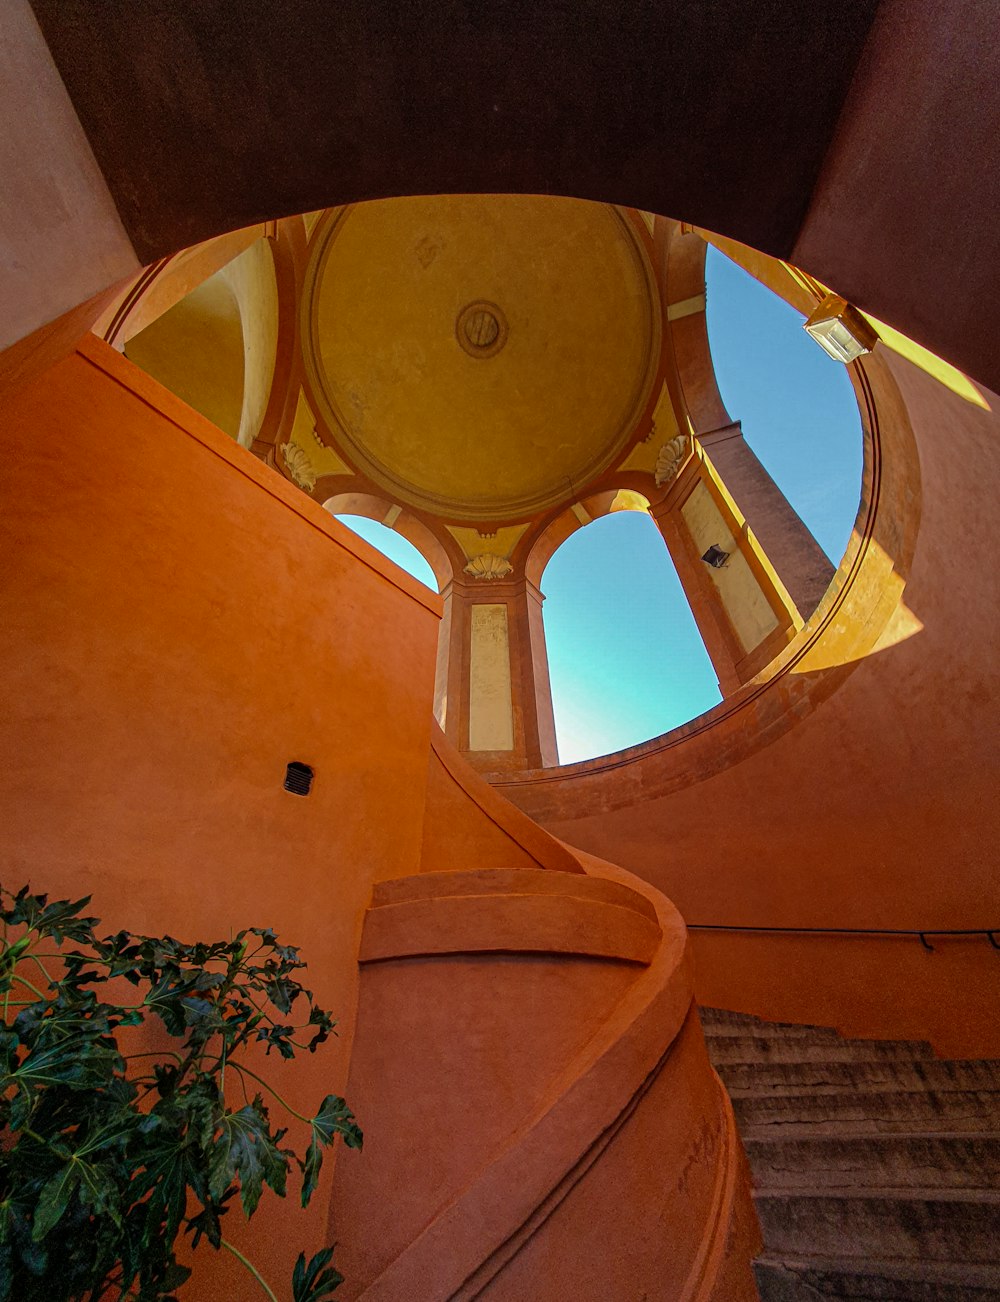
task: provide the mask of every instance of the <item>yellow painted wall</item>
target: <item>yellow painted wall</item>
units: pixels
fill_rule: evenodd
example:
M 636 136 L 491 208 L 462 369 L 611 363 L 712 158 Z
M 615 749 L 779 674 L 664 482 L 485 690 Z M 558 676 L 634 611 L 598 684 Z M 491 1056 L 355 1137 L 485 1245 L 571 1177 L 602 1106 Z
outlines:
M 768 601 L 721 512 L 704 484 L 698 483 L 680 509 L 699 556 L 714 544 L 731 553 L 723 569 L 707 567 L 711 579 L 721 598 L 728 617 L 745 652 L 753 650 L 779 625 L 779 621 Z
M 472 751 L 513 750 L 513 729 L 509 640 L 506 605 L 498 604 L 478 604 L 473 606 L 471 613 L 469 746 Z

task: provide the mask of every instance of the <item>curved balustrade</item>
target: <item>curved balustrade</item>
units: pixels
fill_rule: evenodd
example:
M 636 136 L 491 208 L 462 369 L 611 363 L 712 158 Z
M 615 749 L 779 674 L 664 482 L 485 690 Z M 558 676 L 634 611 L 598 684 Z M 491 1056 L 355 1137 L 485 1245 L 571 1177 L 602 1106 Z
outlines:
M 736 1302 L 757 1297 L 748 1265 L 757 1236 L 730 1105 L 707 1060 L 695 1011 L 683 922 L 666 898 L 621 870 L 581 855 L 584 874 L 530 868 L 428 873 L 376 885 L 360 945 L 361 986 L 348 1095 L 365 1100 L 362 1118 L 370 1133 L 363 1162 L 342 1164 L 337 1174 L 332 1217 L 348 1297 L 383 1302 L 419 1299 L 601 1300 L 639 1296 L 671 1302 Z

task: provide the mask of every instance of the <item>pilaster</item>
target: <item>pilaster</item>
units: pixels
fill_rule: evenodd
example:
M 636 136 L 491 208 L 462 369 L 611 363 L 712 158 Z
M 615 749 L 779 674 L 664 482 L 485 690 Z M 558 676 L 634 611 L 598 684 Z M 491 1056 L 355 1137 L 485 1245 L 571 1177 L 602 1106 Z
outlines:
M 747 442 L 738 421 L 698 436 L 699 443 L 709 454 L 719 477 L 737 504 L 742 515 L 793 601 L 801 618 L 805 621 L 816 608 L 833 578 L 835 568 Z
M 523 575 L 511 579 L 452 579 L 443 590 L 444 609 L 437 670 L 435 711 L 448 739 L 481 770 L 509 771 L 548 766 L 558 762 L 540 589 Z

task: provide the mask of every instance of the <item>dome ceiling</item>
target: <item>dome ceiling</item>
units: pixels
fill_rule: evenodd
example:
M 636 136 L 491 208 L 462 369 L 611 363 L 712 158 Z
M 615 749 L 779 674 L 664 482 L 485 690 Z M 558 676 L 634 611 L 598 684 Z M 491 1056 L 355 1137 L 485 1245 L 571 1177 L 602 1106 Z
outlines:
M 661 347 L 660 315 L 654 277 L 637 229 L 625 213 L 610 206 L 538 196 L 435 196 L 358 204 L 326 215 L 316 233 L 303 308 L 304 355 L 313 399 L 341 456 L 398 500 L 452 520 L 487 521 L 522 518 L 571 497 L 621 454 L 649 399 Z

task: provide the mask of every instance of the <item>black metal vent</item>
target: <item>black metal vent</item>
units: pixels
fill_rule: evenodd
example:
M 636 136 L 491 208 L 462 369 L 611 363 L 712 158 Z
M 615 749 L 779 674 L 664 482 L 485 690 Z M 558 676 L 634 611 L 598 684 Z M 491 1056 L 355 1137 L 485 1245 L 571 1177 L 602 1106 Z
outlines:
M 309 795 L 314 775 L 313 768 L 303 763 L 295 761 L 287 763 L 286 774 L 284 784 L 284 789 L 289 792 L 301 796 Z

